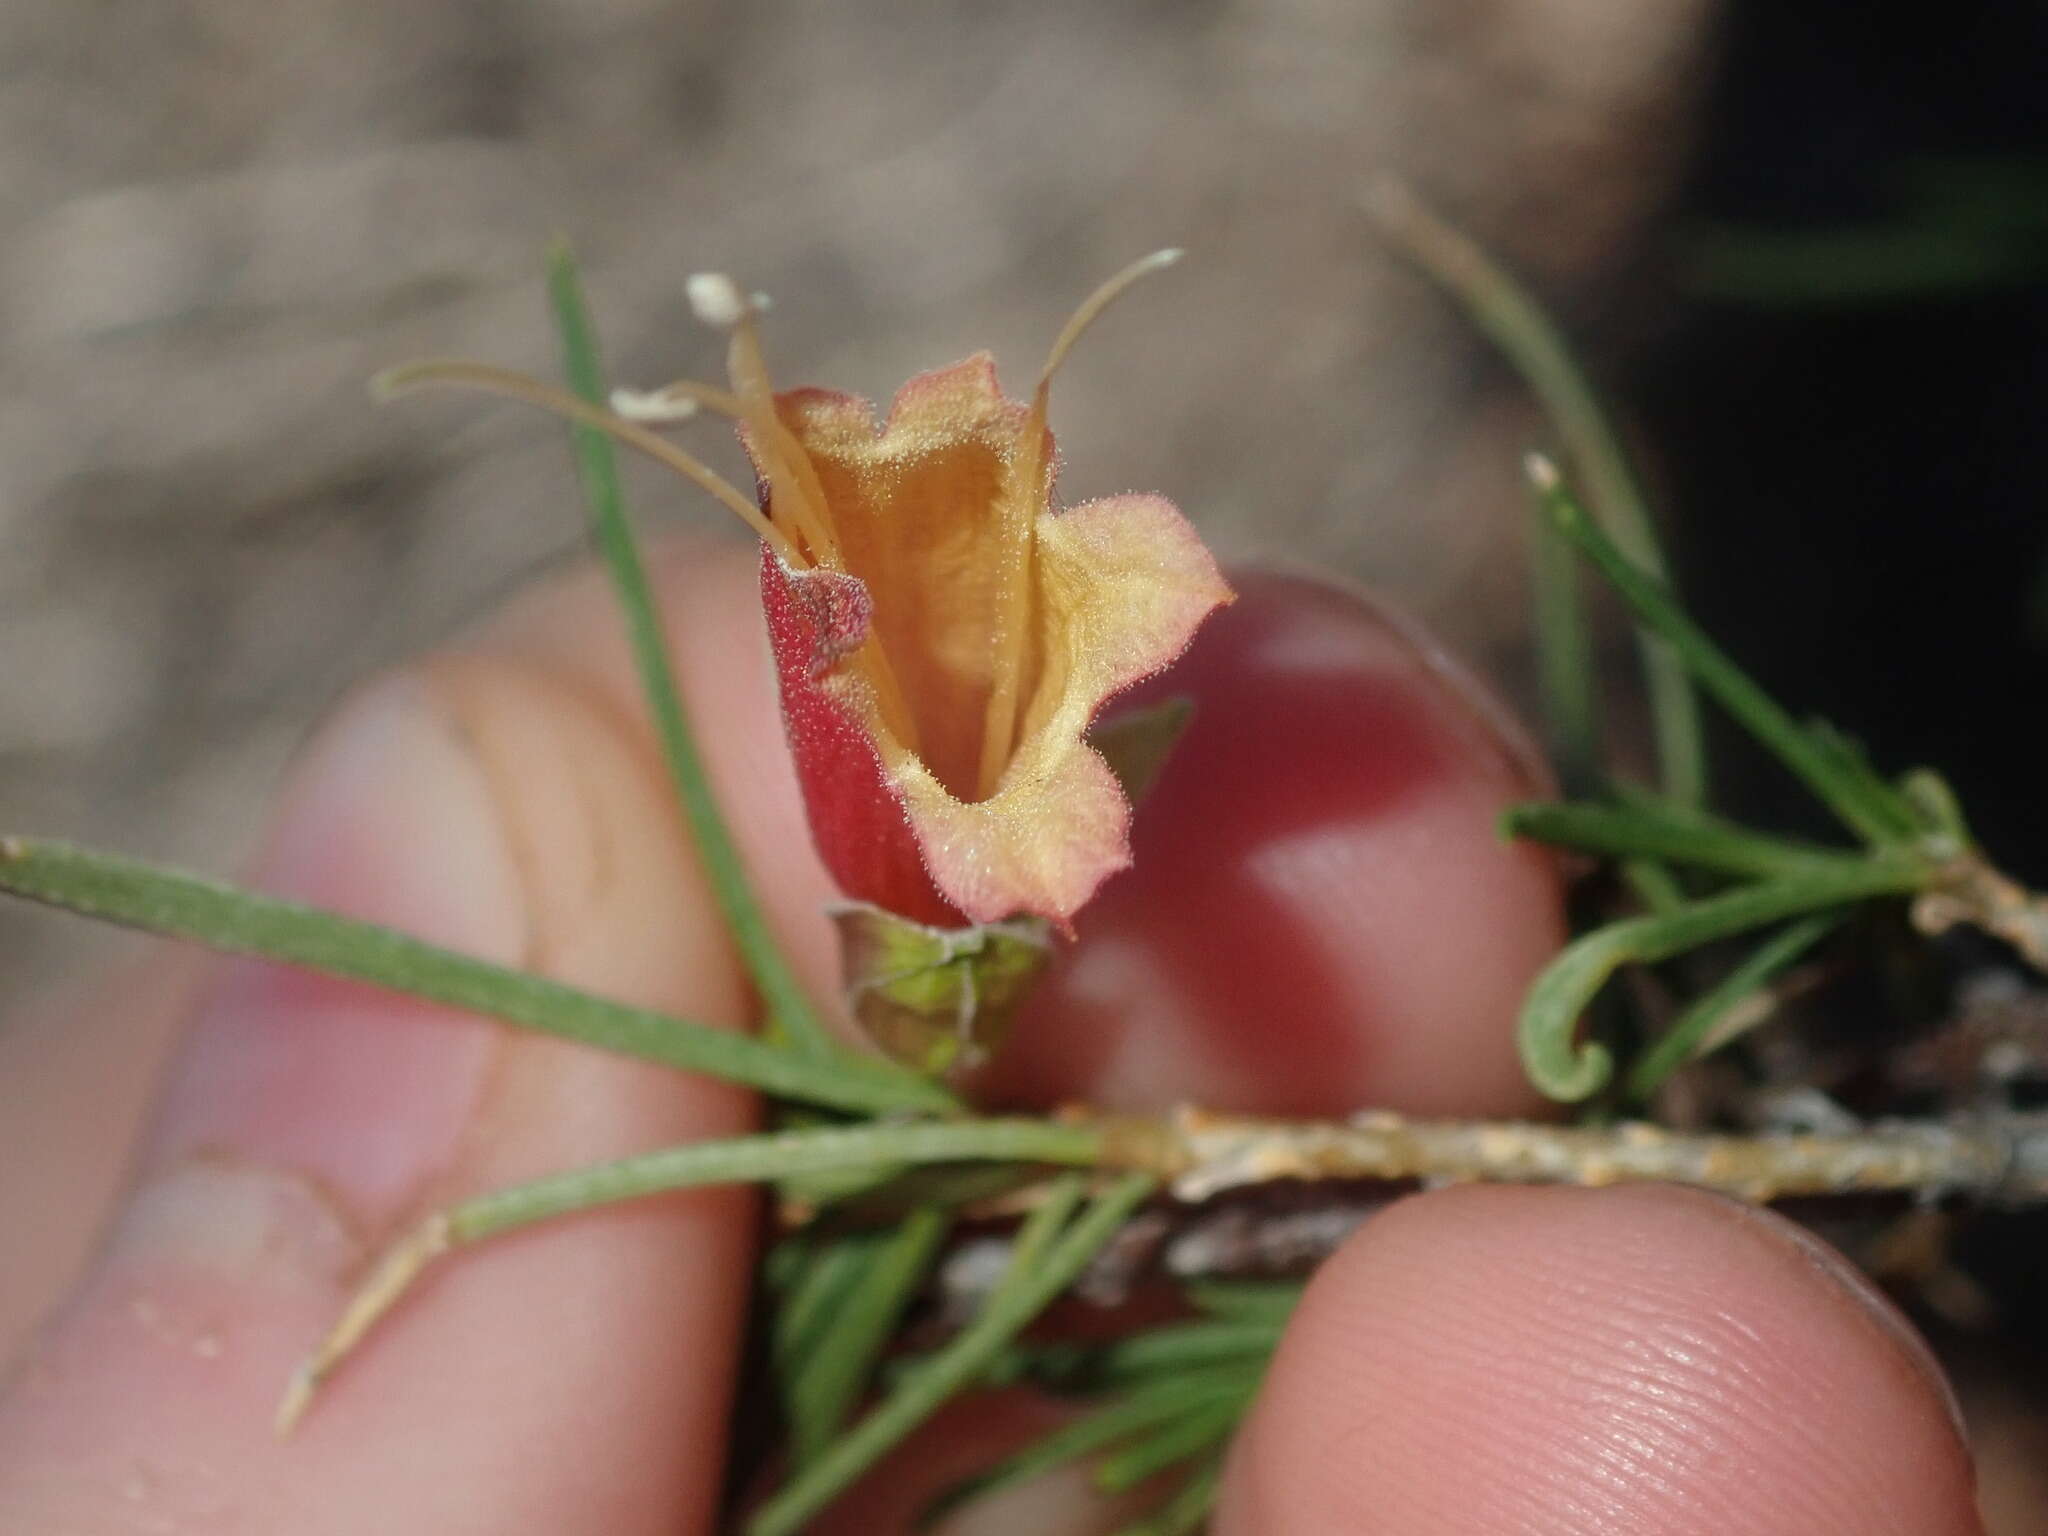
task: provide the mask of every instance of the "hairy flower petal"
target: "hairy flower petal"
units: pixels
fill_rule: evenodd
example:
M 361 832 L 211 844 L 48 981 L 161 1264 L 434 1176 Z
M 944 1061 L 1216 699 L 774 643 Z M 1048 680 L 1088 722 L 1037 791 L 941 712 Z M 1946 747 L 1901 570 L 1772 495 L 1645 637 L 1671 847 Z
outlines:
M 835 564 L 799 571 L 764 553 L 764 593 L 792 739 L 816 841 L 846 894 L 924 923 L 985 922 L 1028 913 L 1066 925 L 1103 879 L 1127 863 L 1130 808 L 1114 776 L 1083 736 L 1106 698 L 1171 662 L 1229 590 L 1193 529 L 1162 497 L 1128 494 L 1055 512 L 1049 499 L 1053 443 L 1028 406 L 1004 397 L 985 353 L 909 381 L 878 430 L 864 402 L 814 389 L 777 396 L 777 415 L 803 453 L 823 499 Z M 758 444 L 752 444 L 772 519 L 784 494 Z

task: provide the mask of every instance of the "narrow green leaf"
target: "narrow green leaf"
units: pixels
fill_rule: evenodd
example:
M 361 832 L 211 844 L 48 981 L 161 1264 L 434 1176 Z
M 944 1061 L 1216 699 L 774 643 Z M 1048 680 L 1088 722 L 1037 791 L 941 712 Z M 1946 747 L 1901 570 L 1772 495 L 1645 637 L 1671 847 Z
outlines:
M 588 505 L 592 536 L 611 577 L 650 714 L 716 898 L 770 1015 L 771 1025 L 799 1049 L 828 1058 L 844 1054 L 819 1019 L 774 938 L 716 800 L 670 664 L 666 633 L 625 508 L 612 442 L 603 432 L 577 422 L 570 429 Z M 596 342 L 571 252 L 559 241 L 548 252 L 548 284 L 572 392 L 594 406 L 605 407 L 606 394 Z
M 1116 1536 L 1190 1536 L 1203 1526 L 1212 1510 L 1220 1487 L 1223 1465 L 1223 1458 L 1219 1456 L 1190 1476 L 1177 1493 L 1152 1516 L 1119 1532 Z
M 1892 823 L 1894 837 L 1901 840 L 1908 839 L 1921 829 L 1910 811 L 1912 799 L 1905 789 L 1888 783 L 1872 764 L 1862 744 L 1826 720 L 1810 717 L 1801 723 L 1818 753 L 1833 764 L 1834 769 L 1844 782 L 1858 785 L 1858 793 L 1870 806 L 1882 808 Z
M 1382 228 L 1424 272 L 1461 303 L 1472 323 L 1496 345 L 1542 405 L 1577 471 L 1584 479 L 1598 517 L 1637 566 L 1662 576 L 1666 566 L 1647 503 L 1608 415 L 1558 327 L 1520 282 L 1478 245 L 1422 204 L 1408 188 L 1390 181 L 1376 190 L 1369 207 Z M 1665 641 L 1645 628 L 1638 633 L 1664 792 L 1678 803 L 1699 804 L 1705 798 L 1706 764 L 1699 705 L 1684 667 Z
M 1268 1321 L 1249 1322 L 1203 1322 L 1165 1326 L 1129 1336 L 1102 1348 L 1086 1368 L 1089 1378 L 1112 1382 L 1128 1381 L 1163 1372 L 1182 1372 L 1191 1368 L 1269 1356 L 1278 1344 L 1283 1325 Z
M 1240 1367 L 1191 1373 L 1178 1380 L 1154 1382 L 1121 1395 L 1118 1399 L 1050 1433 L 981 1474 L 944 1492 L 919 1518 L 921 1528 L 964 1504 L 1033 1480 L 1145 1430 L 1186 1416 L 1193 1410 L 1219 1402 L 1241 1406 L 1257 1385 L 1259 1372 Z
M 831 1309 L 830 1325 L 807 1340 L 785 1379 L 794 1459 L 798 1468 L 810 1464 L 841 1429 L 856 1402 L 872 1381 L 877 1364 L 952 1226 L 949 1214 L 927 1207 L 908 1213 L 897 1227 L 884 1234 L 861 1234 L 875 1239 L 858 1247 L 853 1280 Z
M 1098 1197 L 1050 1247 L 1028 1281 L 998 1289 L 974 1320 L 924 1366 L 900 1383 L 893 1393 L 835 1442 L 812 1465 L 797 1474 L 757 1511 L 747 1528 L 751 1536 L 795 1536 L 842 1491 L 954 1395 L 980 1379 L 1022 1329 L 1072 1282 L 1155 1187 L 1149 1175 L 1127 1175 Z
M 994 1201 L 1043 1178 L 1044 1169 L 1020 1165 L 968 1164 L 913 1167 L 833 1201 L 836 1216 L 859 1225 L 891 1225 L 911 1210 L 927 1204 L 952 1209 Z
M 1597 666 L 1591 628 L 1584 606 L 1577 555 L 1550 524 L 1539 498 L 1531 513 L 1527 540 L 1544 733 L 1565 794 L 1574 797 L 1593 794 L 1604 782 Z
M 1643 624 L 1667 640 L 1698 682 L 1860 836 L 1873 845 L 1893 844 L 1912 838 L 1919 824 L 1901 798 L 1867 771 L 1845 762 L 1839 744 L 1801 727 L 1687 617 L 1663 583 L 1617 546 L 1579 504 L 1548 461 L 1531 458 L 1531 479 L 1546 496 L 1546 505 L 1556 527 L 1591 560 Z
M 1110 1494 L 1125 1493 L 1163 1470 L 1200 1455 L 1227 1439 L 1247 1408 L 1257 1384 L 1255 1377 L 1237 1396 L 1188 1406 L 1179 1416 L 1100 1462 L 1093 1479 L 1098 1490 Z
M 1648 806 L 1532 803 L 1512 807 L 1501 816 L 1503 833 L 1622 859 L 1648 858 L 1739 875 L 1773 877 L 1844 871 L 1868 866 L 1869 856 L 1760 833 L 1697 811 L 1668 811 Z
M 1088 1194 L 1085 1178 L 1069 1173 L 1049 1182 L 1037 1204 L 1028 1212 L 1014 1234 L 1006 1268 L 991 1293 L 988 1304 L 994 1304 L 1031 1285 L 1041 1264 Z
M 1302 1281 L 1207 1281 L 1188 1284 L 1182 1292 L 1190 1303 L 1205 1313 L 1228 1320 L 1284 1328 L 1300 1300 L 1304 1287 Z
M 1088 1179 L 1081 1174 L 1065 1173 L 1049 1181 L 1014 1233 L 1005 1267 L 981 1305 L 984 1310 L 1006 1305 L 1014 1296 L 1034 1284 L 1042 1261 L 1088 1195 Z M 993 1385 L 1009 1376 L 1020 1352 L 1007 1346 L 991 1357 L 983 1377 Z M 908 1384 L 939 1361 L 942 1353 L 908 1360 L 894 1380 L 898 1387 Z
M 1567 946 L 1535 980 L 1525 1000 L 1518 1028 L 1518 1043 L 1525 1070 L 1537 1088 L 1556 1100 L 1575 1101 L 1591 1095 L 1609 1080 L 1612 1054 L 1601 1043 L 1577 1041 L 1578 1022 L 1588 1004 L 1617 968 L 1627 963 L 1654 963 L 1710 942 L 1794 916 L 1913 890 L 1926 879 L 1919 862 L 1873 857 L 1838 871 L 1815 872 L 1746 885 L 1693 903 L 1673 913 L 1632 918 L 1595 930 Z
M 1648 1100 L 1669 1076 L 1697 1056 L 1702 1045 L 1729 1012 L 1770 982 L 1845 920 L 1846 912 L 1821 912 L 1789 924 L 1759 946 L 1719 982 L 1686 1006 L 1663 1036 L 1633 1064 L 1627 1080 L 1627 1091 L 1632 1100 Z
M 304 967 L 751 1087 L 779 1097 L 857 1112 L 956 1112 L 958 1102 L 937 1085 L 875 1058 L 808 1059 L 753 1038 L 605 1000 L 555 982 L 440 949 L 395 931 L 230 887 L 198 877 L 40 839 L 0 838 L 0 890 L 114 923 L 198 942 L 215 949 Z
M 771 1251 L 770 1260 L 780 1264 L 789 1253 L 796 1256 L 774 1306 L 771 1359 L 779 1375 L 787 1385 L 802 1371 L 802 1365 L 832 1328 L 834 1321 L 877 1248 L 888 1239 L 885 1231 L 863 1231 L 825 1235 L 806 1230 L 786 1238 Z
M 465 1243 L 560 1214 L 672 1190 L 714 1184 L 769 1181 L 816 1168 L 978 1160 L 1018 1161 L 1093 1166 L 1103 1149 L 1099 1135 L 1087 1128 L 1032 1118 L 870 1123 L 846 1127 L 778 1132 L 671 1147 L 601 1165 L 573 1170 L 477 1197 L 448 1213 L 451 1240 Z
M 1646 911 L 1653 913 L 1670 913 L 1686 905 L 1688 898 L 1684 887 L 1666 865 L 1652 859 L 1638 857 L 1621 860 L 1619 870 L 1622 880 Z

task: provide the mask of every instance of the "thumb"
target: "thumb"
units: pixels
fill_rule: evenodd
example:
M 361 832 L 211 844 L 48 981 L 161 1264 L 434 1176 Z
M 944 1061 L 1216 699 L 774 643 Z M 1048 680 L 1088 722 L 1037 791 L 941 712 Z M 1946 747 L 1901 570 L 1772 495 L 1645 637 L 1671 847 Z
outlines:
M 357 986 L 243 963 L 222 966 L 193 1018 L 143 1158 L 143 1174 L 102 1255 L 20 1367 L 0 1407 L 0 1528 L 88 1532 L 154 1528 L 430 1531 L 668 1530 L 715 1495 L 724 1402 L 745 1283 L 746 1205 L 726 1192 L 683 1195 L 518 1234 L 447 1265 L 335 1381 L 292 1443 L 272 1440 L 270 1414 L 285 1382 L 381 1243 L 432 1206 L 549 1171 L 745 1127 L 749 1101 L 733 1091 Z M 747 997 L 654 758 L 621 713 L 538 664 L 472 657 L 444 661 L 369 686 L 320 732 L 291 775 L 257 879 L 266 888 L 645 1006 L 738 1023 Z

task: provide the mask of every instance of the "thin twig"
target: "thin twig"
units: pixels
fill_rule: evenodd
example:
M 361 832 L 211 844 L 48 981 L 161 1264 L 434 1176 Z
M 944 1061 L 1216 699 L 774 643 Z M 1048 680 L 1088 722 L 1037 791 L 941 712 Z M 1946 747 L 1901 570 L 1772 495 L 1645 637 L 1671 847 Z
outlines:
M 1589 1128 L 1511 1122 L 1411 1120 L 1388 1112 L 1368 1112 L 1341 1122 L 1295 1122 L 1246 1118 L 1187 1109 L 1166 1120 L 1106 1122 L 1101 1129 L 1111 1161 L 1128 1145 L 1128 1161 L 1168 1177 L 1177 1199 L 1200 1202 L 1232 1188 L 1282 1180 L 1365 1179 L 1606 1185 L 1630 1181 L 1676 1181 L 1760 1202 L 1800 1196 L 1907 1191 L 1929 1196 L 1964 1195 L 1989 1203 L 2026 1204 L 2048 1200 L 2048 1114 L 1996 1114 L 1936 1121 L 1887 1121 L 1842 1135 L 1768 1134 L 1749 1136 L 1681 1134 L 1640 1122 Z

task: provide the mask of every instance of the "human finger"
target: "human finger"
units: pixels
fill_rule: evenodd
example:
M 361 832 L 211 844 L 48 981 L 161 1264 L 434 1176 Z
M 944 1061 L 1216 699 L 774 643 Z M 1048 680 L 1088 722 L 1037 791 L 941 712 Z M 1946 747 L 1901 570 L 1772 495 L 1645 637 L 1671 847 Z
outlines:
M 463 1254 L 420 1287 L 329 1387 L 293 1441 L 273 1440 L 270 1413 L 294 1365 L 331 1320 L 374 1249 L 427 1208 L 490 1187 L 659 1145 L 744 1129 L 750 1102 L 733 1090 L 346 984 L 239 963 L 218 977 L 185 1042 L 138 1186 L 102 1259 L 18 1371 L 0 1409 L 0 1527 L 86 1531 L 133 1529 L 139 1520 L 302 1530 L 663 1530 L 708 1522 L 721 1473 L 722 1424 L 751 1240 L 747 1201 L 729 1191 L 681 1195 L 542 1226 Z M 747 995 L 653 754 L 611 703 L 538 664 L 447 658 L 371 686 L 338 713 L 293 773 L 259 876 L 266 887 L 636 1003 L 735 1024 L 748 1013 Z
M 1233 1453 L 1217 1519 L 1221 1536 L 1499 1531 L 1690 1536 L 1741 1530 L 1759 1536 L 1959 1536 L 1977 1530 L 1970 1465 L 1954 1406 L 1931 1355 L 1903 1319 L 1837 1254 L 1777 1215 L 1677 1186 L 1635 1186 L 1603 1190 L 1473 1187 L 1414 1197 L 1370 1221 L 1312 1281 Z

